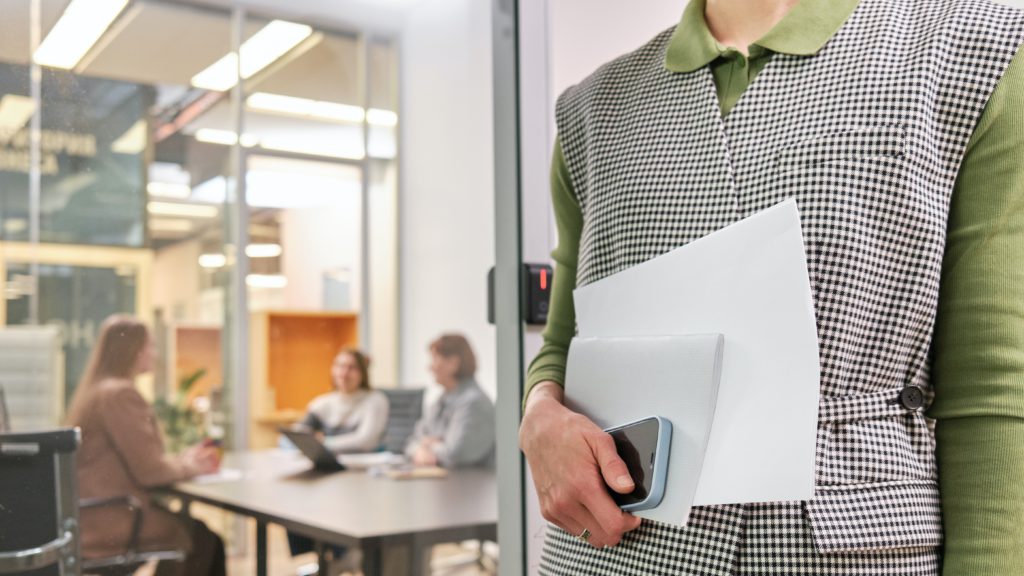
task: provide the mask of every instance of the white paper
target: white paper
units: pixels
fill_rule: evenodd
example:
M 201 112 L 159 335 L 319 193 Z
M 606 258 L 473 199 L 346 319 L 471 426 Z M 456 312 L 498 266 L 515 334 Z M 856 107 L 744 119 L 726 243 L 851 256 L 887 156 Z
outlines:
M 389 452 L 372 452 L 368 453 L 357 453 L 343 454 L 338 456 L 339 462 L 348 468 L 357 469 L 364 469 L 376 466 L 386 466 L 404 463 L 406 459 L 403 455 Z
M 216 473 L 202 475 L 194 477 L 189 481 L 200 484 L 211 484 L 222 483 L 241 480 L 245 477 L 241 470 L 229 468 L 220 468 Z
M 687 522 L 700 477 L 713 417 L 720 376 L 722 335 L 708 335 L 617 338 L 574 338 L 569 351 L 565 384 L 567 407 L 586 415 L 604 429 L 655 416 L 666 418 L 672 425 L 665 493 L 658 507 L 634 513 L 639 517 L 681 525 Z M 645 402 L 638 402 L 636 398 L 657 398 L 657 409 Z
M 791 199 L 699 240 L 644 263 L 574 291 L 579 337 L 609 337 L 722 333 L 725 338 L 723 366 L 715 416 L 694 505 L 797 500 L 811 499 L 814 491 L 814 460 L 820 372 L 816 326 L 798 210 L 795 201 Z M 657 407 L 656 397 L 634 401 Z

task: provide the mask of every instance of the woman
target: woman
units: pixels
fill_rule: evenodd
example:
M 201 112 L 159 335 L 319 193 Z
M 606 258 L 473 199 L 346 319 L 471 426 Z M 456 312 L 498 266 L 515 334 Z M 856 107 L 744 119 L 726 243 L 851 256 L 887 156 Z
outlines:
M 369 359 L 361 352 L 352 348 L 344 348 L 335 357 L 331 370 L 331 379 L 335 390 L 314 398 L 307 407 L 307 413 L 300 425 L 324 434 L 324 445 L 335 453 L 370 452 L 380 449 L 388 418 L 389 405 L 387 397 L 381 392 L 372 390 L 369 375 Z
M 216 448 L 198 445 L 176 455 L 166 454 L 154 411 L 135 388 L 135 377 L 151 371 L 155 357 L 155 349 L 148 327 L 132 316 L 116 315 L 109 318 L 102 325 L 96 344 L 74 396 L 67 418 L 68 425 L 81 428 L 82 442 L 77 458 L 80 498 L 134 496 L 142 503 L 143 517 L 138 543 L 141 550 L 181 549 L 187 553 L 185 563 L 161 563 L 157 574 L 225 575 L 224 542 L 201 522 L 178 516 L 152 504 L 147 490 L 216 471 L 220 465 Z M 81 514 L 82 555 L 87 558 L 113 556 L 124 552 L 130 537 L 132 518 L 124 508 L 84 509 Z
M 1020 263 L 1024 241 L 1024 130 L 1024 12 L 982 0 L 692 0 L 678 26 L 601 69 L 559 98 L 552 192 L 559 235 L 556 272 L 544 347 L 531 367 L 520 438 L 549 528 L 541 574 L 906 575 L 1009 574 L 1024 570 L 1019 517 L 1024 511 L 1024 460 L 1024 279 Z M 800 210 L 821 349 L 821 388 L 815 498 L 809 501 L 696 507 L 685 527 L 648 522 L 619 511 L 604 487 L 627 493 L 634 487 L 607 434 L 563 404 L 566 350 L 574 331 L 572 291 L 706 235 L 791 196 Z
M 317 397 L 308 404 L 306 417 L 297 425 L 323 434 L 323 442 L 327 448 L 337 453 L 369 452 L 378 450 L 381 446 L 388 420 L 389 402 L 384 393 L 371 389 L 368 357 L 357 349 L 344 347 L 334 359 L 331 370 L 331 379 L 335 390 Z M 334 574 L 358 568 L 361 559 L 359 551 L 339 546 L 332 546 L 327 574 Z M 288 538 L 291 554 L 296 555 L 312 551 L 316 548 L 312 540 L 289 532 Z
M 495 446 L 495 414 L 492 402 L 475 381 L 476 358 L 466 338 L 457 334 L 445 334 L 430 344 L 431 363 L 430 369 L 437 383 L 444 391 L 439 399 L 417 423 L 413 433 L 407 443 L 405 453 L 416 465 L 451 467 L 494 466 Z

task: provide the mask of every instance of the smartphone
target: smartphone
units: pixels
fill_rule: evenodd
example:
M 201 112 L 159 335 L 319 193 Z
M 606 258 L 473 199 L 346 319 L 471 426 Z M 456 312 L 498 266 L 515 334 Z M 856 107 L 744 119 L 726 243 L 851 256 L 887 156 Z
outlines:
M 657 507 L 663 498 L 666 481 L 669 451 L 672 429 L 671 422 L 657 415 L 605 430 L 614 440 L 618 453 L 625 463 L 635 484 L 634 492 L 627 494 L 620 494 L 609 488 L 609 493 L 622 510 L 627 511 L 645 510 Z

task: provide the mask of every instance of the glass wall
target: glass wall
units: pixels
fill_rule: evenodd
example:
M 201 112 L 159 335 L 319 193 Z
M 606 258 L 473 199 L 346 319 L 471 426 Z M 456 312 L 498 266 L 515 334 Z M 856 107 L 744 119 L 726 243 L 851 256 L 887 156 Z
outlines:
M 93 4 L 91 18 L 75 17 L 80 1 L 56 0 L 34 0 L 5 0 L 0 25 L 0 278 L 4 283 L 5 306 L 0 307 L 0 330 L 51 323 L 60 327 L 63 353 L 61 382 L 50 382 L 70 399 L 102 319 L 115 312 L 137 314 L 153 326 L 161 356 L 151 381 L 143 385 L 145 393 L 203 411 L 214 432 L 242 431 L 240 448 L 273 445 L 275 426 L 294 420 L 312 397 L 329 388 L 329 357 L 341 344 L 362 345 L 374 355 L 378 383 L 397 383 L 397 57 L 392 40 L 317 28 L 305 23 L 155 0 Z M 283 341 L 294 334 L 327 335 L 316 354 Z M 267 358 L 279 358 L 293 369 L 280 371 Z

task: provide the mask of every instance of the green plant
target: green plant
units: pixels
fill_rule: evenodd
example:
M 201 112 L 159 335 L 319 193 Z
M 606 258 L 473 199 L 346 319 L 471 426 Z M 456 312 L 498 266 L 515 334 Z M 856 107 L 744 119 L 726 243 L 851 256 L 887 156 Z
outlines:
M 154 404 L 155 411 L 161 423 L 168 451 L 177 452 L 198 442 L 205 437 L 203 416 L 191 408 L 187 401 L 189 391 L 208 371 L 202 368 L 181 378 L 175 391 L 168 397 L 157 399 Z

